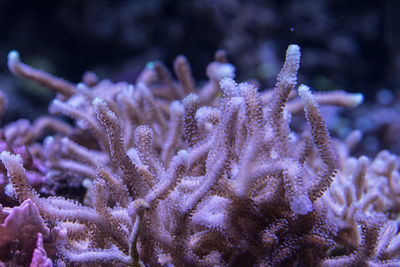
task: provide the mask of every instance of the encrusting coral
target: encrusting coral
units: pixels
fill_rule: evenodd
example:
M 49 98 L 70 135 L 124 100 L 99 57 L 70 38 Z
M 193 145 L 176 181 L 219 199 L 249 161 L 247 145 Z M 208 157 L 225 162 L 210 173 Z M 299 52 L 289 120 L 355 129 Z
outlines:
M 92 74 L 85 76 L 82 83 L 76 85 L 21 63 L 17 51 L 9 52 L 8 66 L 15 75 L 31 79 L 57 92 L 58 96 L 50 105 L 50 113 L 66 115 L 74 120 L 73 126 L 49 117 L 38 119 L 41 123 L 26 123 L 22 129 L 17 122 L 5 127 L 7 145 L 2 150 L 0 158 L 15 191 L 9 193 L 25 205 L 34 206 L 47 223 L 44 230 L 31 231 L 37 244 L 33 258 L 49 264 L 48 256 L 58 265 L 101 266 L 289 266 L 344 266 L 380 265 L 397 266 L 400 252 L 398 229 L 399 176 L 397 156 L 382 151 L 371 165 L 366 157 L 355 159 L 350 156 L 351 147 L 361 138 L 360 132 L 353 132 L 346 141 L 332 140 L 319 110 L 319 105 L 357 106 L 362 100 L 362 95 L 339 92 L 313 95 L 307 85 L 300 85 L 296 91 L 297 73 L 300 62 L 300 47 L 291 44 L 286 53 L 286 59 L 273 91 L 259 92 L 254 84 L 234 82 L 234 66 L 228 63 L 224 51 L 218 51 L 215 60 L 207 68 L 208 82 L 197 90 L 186 58 L 180 55 L 173 66 L 178 82 L 160 62 L 149 63 L 133 85 L 123 82 L 100 81 Z M 29 174 L 19 154 L 10 148 L 22 145 L 34 159 L 45 163 L 44 177 L 54 184 L 65 178 L 88 188 L 83 203 L 57 196 L 48 188 L 34 190 L 28 183 Z M 303 110 L 309 126 L 301 133 L 290 131 L 290 118 Z M 11 214 L 1 218 L 0 232 L 6 226 Z M 50 129 L 54 134 L 38 142 Z

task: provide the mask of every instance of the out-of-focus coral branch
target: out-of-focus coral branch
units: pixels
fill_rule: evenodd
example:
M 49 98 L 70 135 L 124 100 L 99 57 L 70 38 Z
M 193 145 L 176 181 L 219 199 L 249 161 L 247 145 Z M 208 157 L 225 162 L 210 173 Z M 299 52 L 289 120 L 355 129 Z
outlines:
M 8 66 L 12 73 L 18 76 L 20 76 L 37 82 L 45 87 L 63 95 L 63 96 L 68 98 L 73 95 L 77 92 L 76 86 L 69 82 L 63 79 L 54 76 L 50 74 L 40 70 L 31 67 L 21 62 L 19 57 L 19 53 L 16 51 L 11 51 L 8 56 Z

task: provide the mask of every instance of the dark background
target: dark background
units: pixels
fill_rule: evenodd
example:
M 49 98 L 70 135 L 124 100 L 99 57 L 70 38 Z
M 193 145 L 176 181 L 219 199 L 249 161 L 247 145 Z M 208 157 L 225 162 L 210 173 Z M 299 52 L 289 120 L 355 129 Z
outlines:
M 303 80 L 314 87 L 321 84 L 328 89 L 340 87 L 352 91 L 372 91 L 385 87 L 397 89 L 399 82 L 400 57 L 399 53 L 400 35 L 399 1 L 389 0 L 340 1 L 332 0 L 276 1 L 200 0 L 189 1 L 179 0 L 146 0 L 132 1 L 74 0 L 64 1 L 42 0 L 35 1 L 3 0 L 0 4 L 0 58 L 4 59 L 0 67 L 1 72 L 7 72 L 5 61 L 8 51 L 15 49 L 19 51 L 23 60 L 38 64 L 42 61 L 50 65 L 53 72 L 75 82 L 79 81 L 82 73 L 90 68 L 117 80 L 120 76 L 134 80 L 136 72 L 149 60 L 159 59 L 170 65 L 177 54 L 185 54 L 192 63 L 193 71 L 198 78 L 204 78 L 204 69 L 218 48 L 226 49 L 231 60 L 238 68 L 239 79 L 257 78 L 268 86 L 272 86 L 286 47 L 291 43 L 298 43 L 303 51 L 301 72 Z

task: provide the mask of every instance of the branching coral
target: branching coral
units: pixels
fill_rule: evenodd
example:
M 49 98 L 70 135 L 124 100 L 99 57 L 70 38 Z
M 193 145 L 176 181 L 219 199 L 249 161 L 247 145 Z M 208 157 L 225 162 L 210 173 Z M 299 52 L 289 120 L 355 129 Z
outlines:
M 302 85 L 295 91 L 300 58 L 300 47 L 292 44 L 287 50 L 286 59 L 274 90 L 260 93 L 252 83 L 239 83 L 234 82 L 234 67 L 228 63 L 223 52 L 217 52 L 216 60 L 207 67 L 209 82 L 197 90 L 186 59 L 180 55 L 173 66 L 179 81 L 174 80 L 166 68 L 159 62 L 148 64 L 134 85 L 94 80 L 76 86 L 21 63 L 16 51 L 9 54 L 9 66 L 13 73 L 36 81 L 59 93 L 58 98 L 51 103 L 50 112 L 61 113 L 74 119 L 75 123 L 72 127 L 54 120 L 47 121 L 54 133 L 41 144 L 33 137 L 26 140 L 23 145 L 36 151 L 35 156 L 45 162 L 48 169 L 46 178 L 55 181 L 67 177 L 85 185 L 88 189 L 83 204 L 61 197 L 43 197 L 29 185 L 27 171 L 19 156 L 5 149 L 0 156 L 15 189 L 15 194 L 20 202 L 30 201 L 53 230 L 59 253 L 55 259 L 60 264 L 133 266 L 148 265 L 190 266 L 299 265 L 303 266 L 377 263 L 398 258 L 398 238 L 396 225 L 379 212 L 391 210 L 397 214 L 394 207 L 397 192 L 387 192 L 384 185 L 378 190 L 385 190 L 387 199 L 384 209 L 368 208 L 378 197 L 367 173 L 368 159 L 360 158 L 355 169 L 347 173 L 342 164 L 349 157 L 345 147 L 337 153 L 319 110 L 319 104 L 350 106 L 360 104 L 362 96 L 335 92 L 328 95 L 313 95 L 307 85 Z M 302 106 L 309 126 L 302 134 L 290 131 L 290 117 L 299 111 Z M 390 164 L 389 189 L 396 182 L 392 175 L 397 167 Z M 351 182 L 344 175 L 353 175 Z

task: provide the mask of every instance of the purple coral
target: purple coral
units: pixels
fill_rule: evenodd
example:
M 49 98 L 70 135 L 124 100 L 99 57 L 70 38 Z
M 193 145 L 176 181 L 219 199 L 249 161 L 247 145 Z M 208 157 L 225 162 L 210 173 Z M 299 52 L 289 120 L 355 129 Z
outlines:
M 255 265 L 298 265 L 383 263 L 386 259 L 397 260 L 399 255 L 395 242 L 396 234 L 381 212 L 389 211 L 398 195 L 390 184 L 375 188 L 367 182 L 367 160 L 361 158 L 354 169 L 347 171 L 344 164 L 350 158 L 345 143 L 332 140 L 319 110 L 319 105 L 334 104 L 350 107 L 359 104 L 362 99 L 359 94 L 333 93 L 326 95 L 313 95 L 307 85 L 296 86 L 300 57 L 300 46 L 290 45 L 286 54 L 286 60 L 273 91 L 259 92 L 256 86 L 250 83 L 237 83 L 232 78 L 233 68 L 220 51 L 208 69 L 209 82 L 203 87 L 196 90 L 187 60 L 180 55 L 174 63 L 177 82 L 161 63 L 148 64 L 134 85 L 123 82 L 113 83 L 107 80 L 75 85 L 33 68 L 21 62 L 15 51 L 9 54 L 9 66 L 13 73 L 40 83 L 59 93 L 58 98 L 51 103 L 50 112 L 65 114 L 74 120 L 73 127 L 54 120 L 47 121 L 56 132 L 42 143 L 38 142 L 38 135 L 33 135 L 26 143 L 28 149 L 34 149 L 49 169 L 46 175 L 56 181 L 67 178 L 88 188 L 82 203 L 58 196 L 43 197 L 28 184 L 29 173 L 18 154 L 3 151 L 0 156 L 20 202 L 35 204 L 40 215 L 48 221 L 54 233 L 53 243 L 57 241 L 57 260 L 66 264 L 89 265 L 172 265 L 176 266 Z M 290 129 L 290 118 L 304 108 L 307 126 L 301 134 Z M 31 239 L 38 243 L 33 259 L 50 264 L 36 231 Z M 397 164 L 385 164 L 385 175 L 392 184 L 397 183 Z M 385 192 L 392 190 L 391 194 L 386 194 L 382 207 L 369 204 L 378 202 L 374 190 Z M 388 237 L 383 242 L 378 241 L 380 235 Z M 350 184 L 346 175 L 355 175 Z M 360 238 L 354 242 L 347 235 Z M 379 247 L 379 256 L 373 253 Z
M 48 227 L 45 224 L 36 206 L 32 200 L 28 199 L 21 204 L 21 206 L 10 208 L 3 208 L 0 204 L 0 252 L 0 261 L 5 264 L 9 264 L 13 266 L 26 266 L 31 263 L 32 255 L 36 261 L 36 265 L 32 261 L 33 266 L 52 266 L 51 261 L 45 259 L 46 254 L 43 248 L 43 243 L 42 236 L 48 236 L 50 232 Z M 39 260 L 43 263 L 46 261 L 46 265 L 40 265 Z M 40 254 L 42 259 L 39 258 Z

